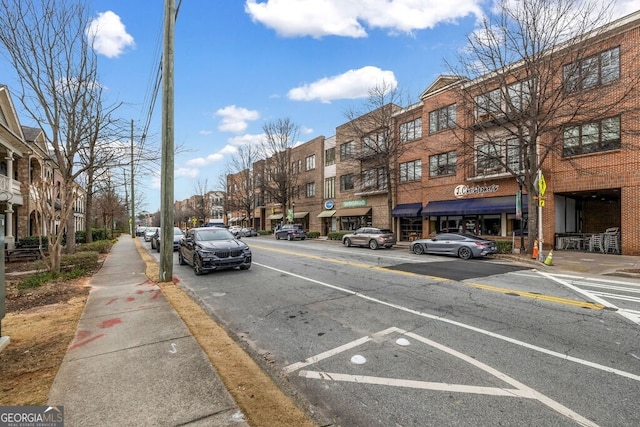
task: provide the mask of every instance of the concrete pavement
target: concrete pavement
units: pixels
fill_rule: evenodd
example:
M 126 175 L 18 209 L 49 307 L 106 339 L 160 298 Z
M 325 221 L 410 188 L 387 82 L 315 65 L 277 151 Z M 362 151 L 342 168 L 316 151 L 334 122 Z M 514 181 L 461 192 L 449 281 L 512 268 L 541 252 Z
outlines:
M 132 238 L 123 235 L 113 247 L 100 270 L 90 281 L 91 290 L 74 339 L 68 349 L 49 394 L 49 405 L 64 405 L 65 426 L 139 426 L 144 425 L 167 426 L 187 425 L 192 426 L 249 426 L 202 349 L 155 283 L 149 281 L 145 275 L 146 265 L 139 253 Z
M 64 405 L 66 426 L 133 426 L 146 425 L 169 426 L 186 425 L 201 426 L 248 426 L 243 415 L 220 379 L 205 353 L 156 284 L 146 278 L 146 264 L 130 236 L 123 236 L 113 247 L 102 268 L 90 281 L 91 290 L 74 339 L 68 349 L 49 394 L 49 405 Z M 552 266 L 547 266 L 524 255 L 498 255 L 508 262 L 527 263 L 541 270 L 574 274 L 620 275 L 640 278 L 638 273 L 623 274 L 621 270 L 640 270 L 640 257 L 568 251 L 554 251 Z M 409 242 L 399 242 L 397 247 L 408 250 Z

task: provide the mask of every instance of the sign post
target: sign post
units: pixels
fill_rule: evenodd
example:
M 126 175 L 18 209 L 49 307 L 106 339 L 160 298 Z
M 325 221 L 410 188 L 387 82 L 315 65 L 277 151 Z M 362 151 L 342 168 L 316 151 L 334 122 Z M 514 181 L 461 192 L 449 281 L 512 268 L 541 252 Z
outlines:
M 2 330 L 1 328 L 2 320 L 5 316 L 6 312 L 5 299 L 5 261 L 3 256 L 0 260 L 0 277 L 2 284 L 0 287 L 0 351 L 9 344 L 10 340 L 8 336 L 2 336 Z M 5 218 L 4 214 L 0 214 L 0 246 L 4 248 L 4 240 Z

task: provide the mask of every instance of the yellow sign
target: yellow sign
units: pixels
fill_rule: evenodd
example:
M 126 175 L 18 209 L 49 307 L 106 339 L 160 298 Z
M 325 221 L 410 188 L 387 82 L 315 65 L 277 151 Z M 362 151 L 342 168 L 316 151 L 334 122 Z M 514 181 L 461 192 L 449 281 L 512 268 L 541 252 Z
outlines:
M 545 179 L 543 174 L 541 172 L 540 175 L 538 182 L 539 192 L 539 194 L 541 197 L 545 195 L 546 189 L 547 187 Z M 544 201 L 541 205 L 542 206 L 544 205 Z
M 191 220 L 194 226 L 197 224 L 197 219 L 196 217 L 192 217 L 192 219 Z

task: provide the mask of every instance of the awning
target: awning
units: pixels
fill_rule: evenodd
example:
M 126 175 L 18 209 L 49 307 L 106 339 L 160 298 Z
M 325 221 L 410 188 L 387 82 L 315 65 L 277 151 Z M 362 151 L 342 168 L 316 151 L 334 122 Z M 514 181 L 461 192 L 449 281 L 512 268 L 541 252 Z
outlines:
M 235 217 L 230 218 L 228 221 L 230 222 L 234 222 L 238 219 Z
M 283 214 L 272 214 L 267 217 L 268 220 L 279 220 L 283 218 Z
M 392 217 L 416 217 L 420 216 L 420 214 L 422 207 L 422 203 L 412 203 L 408 204 L 400 204 L 395 207 L 392 212 Z
M 294 219 L 299 219 L 304 218 L 309 215 L 309 212 L 294 212 Z
M 364 207 L 362 208 L 358 208 L 342 209 L 336 210 L 335 215 L 335 216 L 340 217 L 359 216 L 363 216 L 367 215 L 371 212 L 371 208 L 369 207 Z
M 422 210 L 422 217 L 445 215 L 464 215 L 487 214 L 510 213 L 515 213 L 516 209 L 515 195 L 511 196 L 506 196 L 482 198 L 441 201 L 437 201 L 429 202 Z M 527 196 L 523 194 L 522 206 L 523 212 L 527 212 Z
M 318 213 L 317 217 L 322 218 L 332 217 L 336 212 L 336 210 L 324 210 L 326 211 L 322 211 L 319 215 Z

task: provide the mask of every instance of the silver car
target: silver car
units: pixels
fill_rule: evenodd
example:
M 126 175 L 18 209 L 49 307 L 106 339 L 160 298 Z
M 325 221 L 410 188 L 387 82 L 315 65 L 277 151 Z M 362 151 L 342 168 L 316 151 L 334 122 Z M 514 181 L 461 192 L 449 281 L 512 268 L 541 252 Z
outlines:
M 466 260 L 475 257 L 480 257 L 497 253 L 497 245 L 495 241 L 468 234 L 448 233 L 443 233 L 427 239 L 419 239 L 412 242 L 410 247 L 410 251 L 416 254 L 439 254 L 454 255 Z
M 353 233 L 344 235 L 342 239 L 343 244 L 348 247 L 355 246 L 366 246 L 373 250 L 377 249 L 380 247 L 390 248 L 397 242 L 394 234 L 390 229 L 370 227 L 363 227 L 358 229 Z

